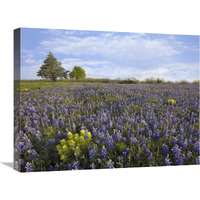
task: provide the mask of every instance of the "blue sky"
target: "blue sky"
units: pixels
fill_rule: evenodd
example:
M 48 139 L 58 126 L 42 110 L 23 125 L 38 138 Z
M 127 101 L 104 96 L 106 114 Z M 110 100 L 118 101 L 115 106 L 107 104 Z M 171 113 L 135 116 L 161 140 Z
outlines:
M 150 77 L 158 77 L 173 81 L 185 79 L 189 81 L 199 79 L 199 36 L 156 34 L 133 33 L 115 32 L 89 31 L 61 30 L 51 29 L 41 29 L 21 28 L 21 79 L 41 79 L 37 76 L 37 72 L 48 54 L 50 50 L 61 63 L 63 67 L 68 70 L 72 70 L 73 66 L 78 65 L 85 69 L 88 78 L 109 78 L 113 79 L 118 78 L 122 79 L 135 77 L 140 80 Z

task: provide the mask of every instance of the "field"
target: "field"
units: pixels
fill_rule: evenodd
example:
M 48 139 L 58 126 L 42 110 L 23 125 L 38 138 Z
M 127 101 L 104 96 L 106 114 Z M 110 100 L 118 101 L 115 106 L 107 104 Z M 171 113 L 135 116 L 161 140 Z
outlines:
M 134 84 L 130 85 L 114 84 L 98 84 L 94 82 L 86 83 L 71 83 L 67 82 L 63 83 L 35 82 L 30 82 L 21 83 L 20 107 L 15 106 L 15 119 L 14 132 L 15 146 L 14 150 L 15 164 L 15 169 L 23 172 L 38 171 L 48 171 L 86 169 L 119 168 L 132 167 L 162 166 L 175 165 L 191 165 L 200 163 L 199 122 L 199 85 L 195 84 L 153 84 L 149 85 L 145 84 Z
M 44 88 L 51 88 L 56 86 L 60 86 L 67 87 L 73 85 L 87 85 L 104 84 L 108 82 L 105 79 L 104 81 L 102 80 L 95 80 L 91 79 L 91 80 L 84 81 L 66 80 L 59 80 L 56 82 L 49 81 L 43 80 L 36 80 L 30 81 L 32 80 L 25 81 L 21 81 L 20 85 L 20 89 L 22 92 L 27 91 L 37 91 Z

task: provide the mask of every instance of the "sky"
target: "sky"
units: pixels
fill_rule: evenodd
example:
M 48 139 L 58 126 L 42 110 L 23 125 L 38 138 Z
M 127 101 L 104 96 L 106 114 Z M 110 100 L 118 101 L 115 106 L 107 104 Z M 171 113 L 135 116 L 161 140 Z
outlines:
M 123 79 L 135 77 L 140 80 L 144 80 L 150 77 L 161 78 L 172 81 L 186 80 L 191 81 L 199 79 L 199 36 L 187 35 L 177 35 L 159 34 L 139 33 L 117 32 L 89 31 L 49 29 L 21 28 L 21 80 L 40 79 L 37 75 L 37 72 L 40 68 L 49 53 L 52 52 L 65 69 L 71 71 L 76 64 L 86 70 L 86 78 L 107 78 L 114 79 L 118 78 Z

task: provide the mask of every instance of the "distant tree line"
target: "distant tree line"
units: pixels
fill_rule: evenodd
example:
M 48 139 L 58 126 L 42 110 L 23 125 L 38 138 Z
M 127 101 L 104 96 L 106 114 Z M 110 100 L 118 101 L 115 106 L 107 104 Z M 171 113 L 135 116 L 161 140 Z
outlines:
M 183 80 L 172 82 L 174 81 L 166 81 L 162 78 L 155 78 L 153 77 L 147 78 L 143 81 L 141 81 L 133 77 L 134 78 L 130 78 L 123 80 L 119 81 L 120 84 L 192 84 L 190 83 L 195 84 L 200 84 L 200 80 L 195 80 L 191 82 L 187 81 L 188 80 Z

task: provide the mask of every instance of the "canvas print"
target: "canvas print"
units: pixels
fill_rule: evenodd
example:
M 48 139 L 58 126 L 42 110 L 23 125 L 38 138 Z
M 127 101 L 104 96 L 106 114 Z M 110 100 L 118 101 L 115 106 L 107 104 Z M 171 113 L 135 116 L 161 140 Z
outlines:
M 21 172 L 102 169 L 187 165 L 196 165 L 200 164 L 199 112 L 199 36 L 193 35 L 177 35 L 121 32 L 89 31 L 24 28 L 14 30 L 14 164 L 14 169 Z

